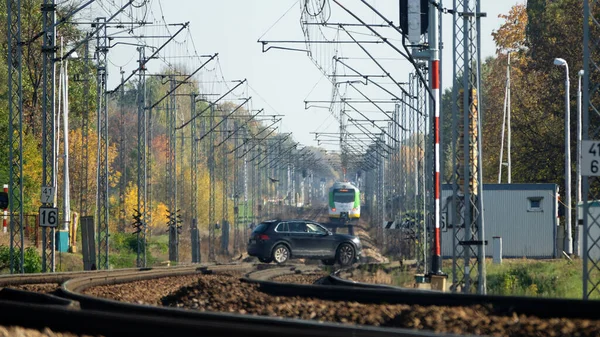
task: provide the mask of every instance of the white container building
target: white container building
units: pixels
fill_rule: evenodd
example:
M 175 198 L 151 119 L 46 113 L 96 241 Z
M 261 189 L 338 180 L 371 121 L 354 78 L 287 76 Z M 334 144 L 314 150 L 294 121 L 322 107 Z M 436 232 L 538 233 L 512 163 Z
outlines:
M 493 252 L 492 246 L 494 237 L 501 237 L 502 247 L 502 254 L 504 258 L 556 258 L 559 251 L 557 245 L 559 227 L 558 208 L 558 197 L 559 189 L 557 184 L 535 184 L 483 184 L 483 197 L 485 236 L 487 243 L 485 252 L 487 257 L 491 257 Z M 452 186 L 445 183 L 442 187 L 442 203 L 443 213 L 441 239 L 441 253 L 444 258 L 451 258 L 453 251 L 453 225 L 457 225 L 449 211 L 452 194 Z M 462 227 L 460 233 L 464 236 L 464 231 Z M 560 235 L 560 240 L 564 236 Z

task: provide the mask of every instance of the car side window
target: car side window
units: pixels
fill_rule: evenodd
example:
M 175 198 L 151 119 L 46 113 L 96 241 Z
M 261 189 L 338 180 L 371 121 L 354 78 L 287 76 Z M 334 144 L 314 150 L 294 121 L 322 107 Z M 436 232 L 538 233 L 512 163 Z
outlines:
M 283 223 L 279 223 L 275 229 L 276 232 L 289 232 L 289 226 L 287 222 L 281 222 Z
M 306 224 L 302 222 L 292 222 L 289 224 L 289 228 L 290 232 L 297 233 L 304 233 L 307 231 L 306 228 Z
M 323 228 L 315 224 L 308 223 L 307 226 L 306 224 L 309 233 L 318 234 L 323 234 L 327 233 L 323 230 Z

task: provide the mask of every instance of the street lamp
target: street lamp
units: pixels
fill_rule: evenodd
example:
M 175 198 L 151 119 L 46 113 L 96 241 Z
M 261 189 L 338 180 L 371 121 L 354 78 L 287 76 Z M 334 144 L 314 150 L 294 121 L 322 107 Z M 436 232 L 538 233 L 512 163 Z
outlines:
M 571 184 L 570 153 L 570 115 L 569 92 L 569 72 L 566 60 L 559 58 L 554 58 L 554 65 L 560 66 L 564 66 L 566 71 L 565 82 L 565 182 L 566 188 L 565 193 L 566 197 L 565 204 L 565 234 L 564 245 L 567 254 L 571 255 L 573 251 L 572 249 L 571 218 Z
M 582 202 L 581 179 L 581 151 L 582 129 L 582 91 L 581 87 L 582 83 L 582 78 L 584 74 L 584 70 L 579 70 L 578 75 L 577 108 L 577 158 L 576 160 L 577 164 L 576 168 L 577 172 L 576 179 L 576 199 L 577 205 L 576 212 L 577 218 L 576 216 L 575 245 L 575 252 L 576 256 L 580 256 L 580 251 L 581 243 L 579 240 L 580 229 L 579 225 L 580 212 L 583 211 L 579 209 L 580 205 Z

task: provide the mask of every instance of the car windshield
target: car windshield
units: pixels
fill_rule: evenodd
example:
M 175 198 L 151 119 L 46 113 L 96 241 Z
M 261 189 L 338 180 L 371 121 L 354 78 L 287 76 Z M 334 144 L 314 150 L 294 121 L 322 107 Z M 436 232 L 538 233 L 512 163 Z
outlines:
M 252 233 L 256 233 L 258 234 L 262 233 L 267 229 L 268 225 L 267 223 L 260 223 L 252 232 Z

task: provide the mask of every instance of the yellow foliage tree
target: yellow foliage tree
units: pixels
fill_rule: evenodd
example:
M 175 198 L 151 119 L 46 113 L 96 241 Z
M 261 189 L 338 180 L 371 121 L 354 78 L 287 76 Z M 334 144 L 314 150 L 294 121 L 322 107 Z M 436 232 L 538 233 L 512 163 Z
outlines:
M 83 165 L 83 155 L 82 151 L 83 145 L 83 139 L 81 129 L 79 128 L 70 131 L 70 152 L 69 156 L 70 164 L 70 178 L 72 202 L 72 206 L 82 215 L 92 215 L 94 211 L 95 207 L 97 179 L 97 146 L 98 142 L 97 133 L 92 129 L 88 129 L 88 137 L 87 146 L 88 150 L 87 177 L 82 169 Z M 107 154 L 109 167 L 111 167 L 117 155 L 117 151 L 114 144 L 109 144 Z M 79 201 L 84 190 L 83 188 L 84 182 L 87 182 L 87 193 L 83 196 L 87 201 L 87 205 L 84 210 L 80 209 Z M 111 205 L 119 200 L 111 200 Z M 109 222 L 114 224 L 114 221 Z
M 153 228 L 166 228 L 167 225 L 168 209 L 167 205 L 161 202 L 159 202 L 154 208 L 152 215 L 152 224 L 148 224 Z

